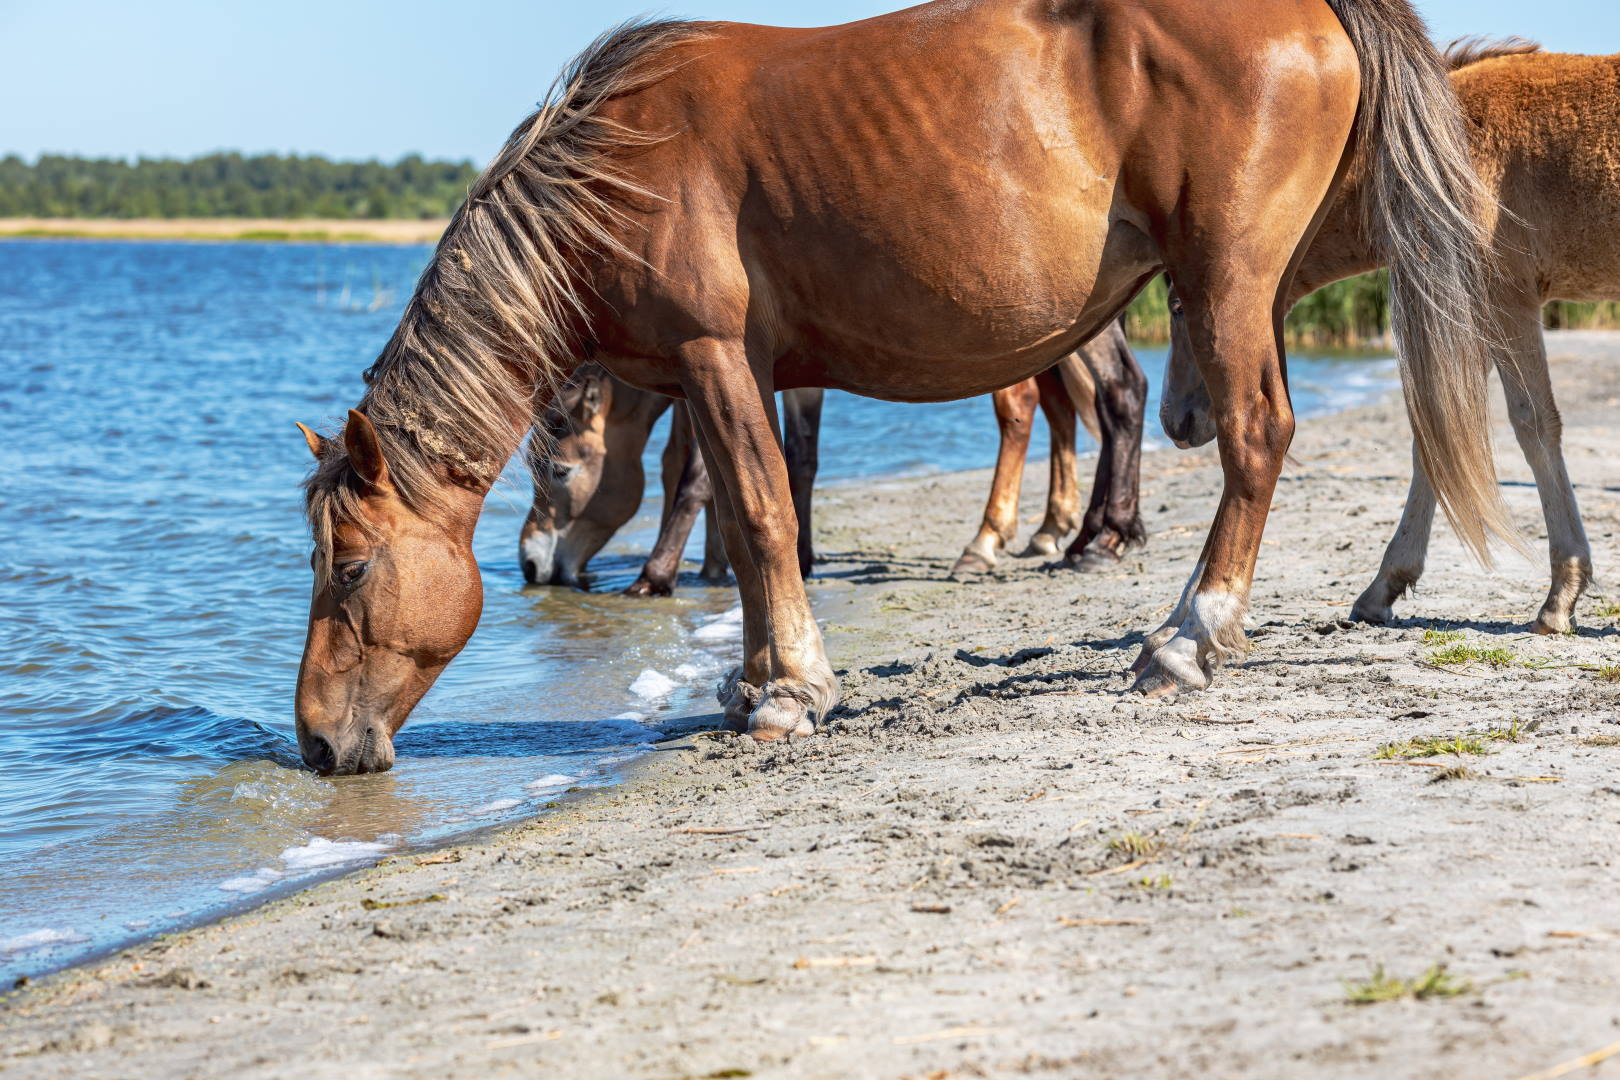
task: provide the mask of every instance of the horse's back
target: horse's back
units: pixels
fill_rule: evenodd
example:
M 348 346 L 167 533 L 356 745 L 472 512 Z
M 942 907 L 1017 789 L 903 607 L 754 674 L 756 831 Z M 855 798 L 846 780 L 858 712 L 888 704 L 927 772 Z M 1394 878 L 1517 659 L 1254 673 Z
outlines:
M 1345 132 L 1319 135 L 1317 150 L 1336 161 L 1356 105 L 1355 61 L 1347 39 L 1326 4 L 1279 0 L 1216 4 L 1195 0 L 943 0 L 856 23 L 811 30 L 710 23 L 668 80 L 619 107 L 626 126 L 679 134 L 626 162 L 636 182 L 702 212 L 649 214 L 642 239 L 650 266 L 698 249 L 710 254 L 702 284 L 665 272 L 660 288 L 688 289 L 683 306 L 709 306 L 692 320 L 712 325 L 746 306 L 750 337 L 785 358 L 778 385 L 831 385 L 894 397 L 952 397 L 989 390 L 1045 367 L 1104 326 L 1162 260 L 1158 225 L 1175 214 L 1186 177 L 1236 171 L 1260 132 L 1290 132 L 1284 170 L 1307 154 L 1298 127 L 1319 117 L 1324 84 L 1340 95 Z M 919 357 L 957 358 L 951 379 L 925 389 L 897 375 Z M 993 363 L 994 373 L 972 374 L 975 358 Z M 831 376 L 822 358 L 836 355 L 839 374 Z
M 1461 69 L 1452 76 L 1464 109 L 1473 122 L 1482 174 L 1499 186 L 1501 202 L 1527 225 L 1521 246 L 1533 253 L 1536 275 L 1548 299 L 1620 299 L 1620 56 L 1524 53 L 1492 57 Z

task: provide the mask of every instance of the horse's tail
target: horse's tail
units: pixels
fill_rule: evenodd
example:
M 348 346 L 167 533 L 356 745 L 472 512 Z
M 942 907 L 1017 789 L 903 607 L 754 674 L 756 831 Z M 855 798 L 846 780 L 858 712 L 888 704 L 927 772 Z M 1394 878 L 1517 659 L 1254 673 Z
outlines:
M 1058 366 L 1058 373 L 1080 421 L 1087 432 L 1095 439 L 1101 440 L 1101 431 L 1097 408 L 1095 380 L 1077 352 L 1065 357 Z
M 1482 214 L 1494 202 L 1473 168 L 1462 114 L 1447 77 L 1447 66 L 1408 0 L 1327 0 L 1355 47 L 1361 67 L 1361 102 L 1353 137 L 1365 165 L 1361 212 L 1369 238 L 1390 267 L 1392 324 L 1398 348 L 1407 408 L 1419 459 L 1457 535 L 1483 561 L 1489 563 L 1488 541 L 1493 533 L 1516 547 L 1523 546 L 1502 502 L 1494 468 L 1485 383 L 1492 346 L 1488 329 L 1475 312 L 1486 305 L 1491 256 Z

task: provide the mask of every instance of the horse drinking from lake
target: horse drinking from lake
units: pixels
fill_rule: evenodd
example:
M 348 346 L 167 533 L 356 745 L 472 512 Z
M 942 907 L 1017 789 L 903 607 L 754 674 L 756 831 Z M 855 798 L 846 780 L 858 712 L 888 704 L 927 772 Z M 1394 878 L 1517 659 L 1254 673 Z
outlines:
M 1549 540 L 1552 585 L 1531 629 L 1544 635 L 1571 632 L 1575 605 L 1592 578 L 1590 548 L 1561 450 L 1562 426 L 1551 384 L 1541 325 L 1541 309 L 1548 300 L 1620 300 L 1620 118 L 1613 88 L 1620 83 L 1620 57 L 1543 54 L 1531 43 L 1514 40 L 1500 43 L 1461 42 L 1448 51 L 1453 83 L 1466 115 L 1476 166 L 1502 209 L 1487 212 L 1495 249 L 1495 272 L 1478 302 L 1492 317 L 1500 347 L 1494 354 L 1516 439 L 1535 477 Z M 1418 463 L 1402 517 L 1375 579 L 1354 603 L 1352 618 L 1373 623 L 1389 622 L 1396 603 L 1423 573 L 1435 509 L 1435 493 Z M 1299 268 L 1288 298 L 1289 305 L 1322 286 L 1384 265 L 1360 221 L 1360 200 L 1365 179 L 1353 174 Z M 1172 314 L 1175 331 L 1161 409 L 1163 427 L 1181 446 L 1200 445 L 1216 435 L 1208 394 L 1181 329 L 1182 315 Z
M 593 359 L 629 384 L 686 399 L 711 478 L 744 610 L 742 664 L 724 686 L 726 720 L 763 740 L 810 732 L 839 696 L 798 568 L 796 522 L 771 397 L 776 390 L 815 385 L 911 402 L 985 394 L 1038 374 L 1106 327 L 1152 276 L 1167 270 L 1179 286 L 1218 425 L 1226 487 L 1198 565 L 1171 621 L 1146 641 L 1137 688 L 1152 695 L 1205 687 L 1222 660 L 1242 650 L 1244 613 L 1266 515 L 1293 426 L 1282 370 L 1281 322 L 1292 273 L 1352 160 L 1368 159 L 1367 211 L 1393 270 L 1412 416 L 1427 474 L 1465 537 L 1483 551 L 1492 532 L 1511 533 L 1498 497 L 1483 416 L 1483 344 L 1470 306 L 1482 280 L 1481 191 L 1441 60 L 1406 0 L 1257 0 L 1238 8 L 1195 0 L 948 0 L 838 27 L 807 29 L 663 21 L 620 27 L 587 50 L 481 176 L 449 226 L 338 439 L 309 441 L 320 462 L 306 486 L 316 577 L 295 704 L 301 748 L 311 766 L 332 774 L 388 768 L 392 734 L 474 630 L 483 596 L 470 542 L 482 500 L 542 406 L 583 359 Z

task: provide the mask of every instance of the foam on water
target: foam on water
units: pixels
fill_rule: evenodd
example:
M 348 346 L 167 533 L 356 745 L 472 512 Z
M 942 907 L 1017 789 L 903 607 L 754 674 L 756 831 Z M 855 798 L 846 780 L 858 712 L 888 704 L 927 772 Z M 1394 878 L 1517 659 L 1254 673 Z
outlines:
M 500 813 L 514 809 L 523 805 L 524 800 L 510 797 L 495 800 L 482 806 L 474 808 L 468 812 L 470 816 L 485 816 Z
M 577 777 L 561 774 L 551 774 L 529 782 L 524 786 L 527 790 L 538 793 L 562 789 L 576 782 Z
M 655 669 L 648 668 L 643 670 L 629 686 L 630 692 L 648 701 L 666 697 L 679 687 L 679 683 Z
M 88 936 L 70 928 L 44 928 L 0 941 L 0 956 L 7 957 L 18 954 L 44 949 L 51 949 L 59 946 L 84 943 L 90 940 Z
M 372 860 L 389 850 L 389 846 L 381 843 L 357 841 L 334 841 L 316 836 L 306 844 L 299 847 L 288 848 L 281 853 L 281 858 L 289 871 L 311 870 Z

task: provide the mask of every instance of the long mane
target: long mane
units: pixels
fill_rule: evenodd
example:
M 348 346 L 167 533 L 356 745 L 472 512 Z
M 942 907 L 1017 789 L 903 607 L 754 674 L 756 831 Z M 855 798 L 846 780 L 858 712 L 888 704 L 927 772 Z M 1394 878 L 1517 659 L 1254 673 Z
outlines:
M 420 514 L 438 508 L 445 474 L 488 486 L 503 468 L 515 428 L 528 424 L 538 394 L 548 398 L 582 346 L 577 339 L 585 309 L 576 264 L 579 252 L 629 254 L 610 230 L 626 197 L 657 198 L 619 175 L 611 163 L 614 152 L 655 142 L 665 136 L 634 131 L 601 114 L 602 103 L 660 80 L 677 62 L 660 54 L 671 44 L 703 34 L 698 25 L 676 19 L 623 23 L 598 38 L 564 69 L 536 110 L 522 122 L 474 184 L 440 240 L 390 340 L 365 375 L 368 388 L 359 406 L 378 433 L 393 484 L 404 501 Z M 306 510 L 319 554 L 329 552 L 334 523 L 361 520 L 356 511 L 365 486 L 350 467 L 340 439 L 324 439 L 319 463 L 305 482 Z

